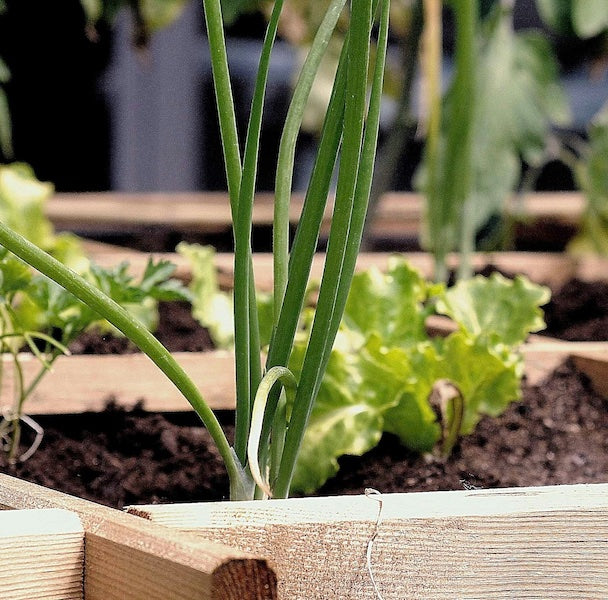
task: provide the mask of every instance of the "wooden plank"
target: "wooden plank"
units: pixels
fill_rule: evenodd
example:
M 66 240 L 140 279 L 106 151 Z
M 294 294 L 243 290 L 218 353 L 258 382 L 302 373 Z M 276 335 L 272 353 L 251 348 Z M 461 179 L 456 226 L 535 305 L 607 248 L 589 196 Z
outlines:
M 452 599 L 544 598 L 608 598 L 608 484 L 532 488 L 441 492 L 279 500 L 262 503 L 217 503 L 136 507 L 132 509 L 155 522 L 266 554 L 273 562 L 279 581 L 279 598 L 342 600 L 376 597 L 369 573 L 369 566 L 383 598 Z M 371 561 L 365 560 L 372 540 Z
M 179 412 L 192 410 L 190 406 L 177 390 L 145 355 L 139 354 L 124 355 L 88 355 L 59 357 L 50 373 L 46 374 L 28 402 L 26 409 L 29 415 L 64 414 L 102 410 L 110 398 L 128 409 L 143 400 L 142 408 L 149 411 Z M 539 384 L 560 364 L 568 357 L 577 357 L 576 366 L 590 378 L 598 392 L 606 394 L 608 375 L 608 342 L 563 342 L 539 336 L 531 336 L 532 342 L 522 347 L 527 381 L 533 385 Z M 232 353 L 224 351 L 199 353 L 175 353 L 176 358 L 200 388 L 212 410 L 233 410 L 235 405 L 234 358 Z M 0 396 L 0 403 L 9 406 L 13 397 L 13 369 L 7 368 L 4 372 L 4 380 Z M 24 354 L 21 358 L 25 381 L 29 381 L 38 373 L 39 364 L 30 354 Z M 446 328 L 444 319 L 436 318 L 430 320 L 435 332 L 448 333 L 452 326 Z
M 63 508 L 78 514 L 85 533 L 85 560 L 84 599 L 89 600 L 200 600 L 271 600 L 276 598 L 276 577 L 265 561 L 249 553 L 230 548 L 220 543 L 208 542 L 200 537 L 175 531 L 116 510 L 0 474 L 0 506 L 15 509 L 40 508 Z
M 505 272 L 524 274 L 534 281 L 548 285 L 556 290 L 573 277 L 578 277 L 584 280 L 605 280 L 608 272 L 608 259 L 583 260 L 559 253 L 542 253 L 498 252 L 496 253 L 476 253 L 472 258 L 474 268 L 479 269 L 491 265 Z M 114 252 L 93 252 L 92 259 L 102 266 L 112 266 L 123 260 L 129 260 L 133 274 L 142 273 L 150 255 L 135 251 L 125 250 L 121 257 Z M 273 282 L 272 255 L 265 253 L 256 253 L 253 258 L 254 274 L 257 288 L 264 291 L 271 291 Z M 234 255 L 227 253 L 218 253 L 215 260 L 220 276 L 220 285 L 226 288 L 232 287 Z M 385 270 L 389 259 L 395 253 L 362 253 L 358 259 L 356 268 L 359 271 L 374 267 Z M 432 277 L 433 267 L 433 258 L 427 253 L 398 253 L 426 277 Z M 186 280 L 191 279 L 191 267 L 187 260 L 175 253 L 154 253 L 154 257 L 172 261 L 176 266 L 176 277 Z M 312 280 L 319 280 L 322 274 L 324 263 L 324 255 L 320 253 L 314 257 L 311 273 Z M 452 269 L 457 266 L 457 255 L 450 255 L 447 262 Z
M 191 407 L 177 389 L 145 355 L 139 353 L 124 355 L 78 355 L 58 358 L 51 372 L 47 373 L 28 401 L 26 411 L 32 415 L 74 413 L 103 410 L 110 398 L 120 405 L 129 409 L 144 399 L 143 408 L 149 411 L 189 411 Z M 205 395 L 205 399 L 214 410 L 234 409 L 235 388 L 234 379 L 234 358 L 232 353 L 221 351 L 200 353 L 175 353 L 175 357 Z M 14 369 L 6 368 L 3 374 L 3 383 L 0 393 L 0 405 L 10 406 L 14 393 Z M 21 360 L 25 381 L 31 381 L 41 368 L 38 362 L 31 354 L 21 354 Z
M 154 193 L 126 193 L 105 192 L 101 193 L 56 194 L 47 204 L 46 213 L 58 228 L 85 231 L 121 230 L 131 232 L 152 226 L 164 229 L 210 233 L 228 231 L 231 225 L 231 215 L 227 194 L 220 192 Z M 527 223 L 538 221 L 576 226 L 585 205 L 585 199 L 580 192 L 551 192 L 530 194 L 512 199 L 507 203 L 506 213 L 522 216 Z M 384 195 L 379 202 L 372 229 L 372 234 L 379 237 L 417 237 L 424 209 L 424 201 L 421 195 L 407 192 L 391 192 Z M 272 223 L 274 196 L 270 193 L 258 193 L 254 205 L 253 224 L 266 227 Z M 299 218 L 303 202 L 303 193 L 293 193 L 290 209 L 290 220 L 294 225 Z M 324 235 L 328 231 L 331 215 L 331 200 L 328 205 L 322 227 Z
M 0 511 L 0 597 L 4 600 L 83 600 L 84 550 L 84 530 L 76 513 L 61 509 L 34 509 L 32 510 Z
M 588 377 L 595 390 L 608 398 L 608 342 L 572 342 L 556 340 L 538 335 L 530 336 L 530 342 L 521 347 L 524 356 L 526 379 L 531 385 L 539 385 L 556 368 L 567 358 L 573 358 L 577 369 Z
M 57 228 L 81 232 L 92 231 L 115 231 L 136 232 L 154 227 L 163 230 L 194 231 L 204 233 L 215 233 L 229 231 L 231 227 L 231 212 L 227 194 L 221 192 L 165 193 L 105 193 L 57 194 L 46 204 L 46 213 Z M 262 193 L 257 195 L 253 215 L 254 225 L 265 226 L 272 224 L 274 199 L 272 194 Z M 290 219 L 292 223 L 297 222 L 301 211 L 302 201 L 301 196 L 296 195 L 290 209 Z
M 577 369 L 589 377 L 592 385 L 596 392 L 608 398 L 608 348 L 602 352 L 598 353 L 592 352 L 587 352 L 583 350 L 576 352 L 573 356 L 574 363 Z
M 151 363 L 146 357 L 139 355 L 123 356 L 85 356 L 59 357 L 52 373 L 46 375 L 26 408 L 31 414 L 67 413 L 102 409 L 110 396 L 114 396 L 119 404 L 131 407 L 140 399 L 145 398 L 147 410 L 182 411 L 191 409 L 181 395 Z M 232 409 L 234 405 L 234 376 L 233 359 L 228 353 L 215 352 L 206 354 L 190 353 L 175 354 L 179 361 L 204 393 L 213 409 Z M 488 255 L 476 254 L 473 260 L 478 267 L 488 262 L 508 271 L 524 271 L 534 279 L 557 287 L 572 276 L 586 263 L 566 256 L 549 254 L 496 253 Z M 539 383 L 568 356 L 581 353 L 583 346 L 566 345 L 550 348 L 537 346 L 526 358 L 526 372 L 531 383 Z M 254 257 L 254 267 L 260 288 L 270 290 L 272 285 L 272 257 L 268 254 L 259 254 Z M 391 254 L 374 253 L 360 255 L 357 268 L 385 268 Z M 579 362 L 581 370 L 589 374 L 600 391 L 605 390 L 605 369 L 602 361 L 593 370 L 589 361 Z M 228 288 L 232 283 L 232 254 L 218 254 L 216 263 L 223 276 L 223 285 Z M 430 273 L 433 261 L 427 253 L 415 253 L 405 255 L 410 262 L 424 273 Z M 7 369 L 0 396 L 0 403 L 7 406 L 11 403 L 13 394 L 12 369 Z M 120 258 L 129 257 L 134 270 L 144 270 L 148 255 L 138 252 L 125 252 Z M 39 368 L 37 361 L 27 354 L 23 362 L 26 382 L 32 380 Z M 188 278 L 189 267 L 185 260 L 174 254 L 161 255 L 176 262 L 180 276 Z M 119 259 L 117 254 L 112 250 L 100 254 L 102 264 L 116 264 Z M 313 277 L 320 277 L 323 265 L 323 255 L 318 255 L 313 266 Z M 445 327 L 439 318 L 429 323 L 437 332 Z M 608 271 L 608 261 L 594 261 L 596 272 L 603 264 L 605 276 Z M 600 346 L 593 356 L 600 358 L 606 347 Z M 523 259 L 524 269 L 518 268 Z

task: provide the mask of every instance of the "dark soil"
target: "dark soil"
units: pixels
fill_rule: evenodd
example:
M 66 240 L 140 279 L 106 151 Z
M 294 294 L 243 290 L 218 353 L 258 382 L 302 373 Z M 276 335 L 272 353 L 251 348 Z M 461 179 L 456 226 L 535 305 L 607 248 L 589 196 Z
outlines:
M 548 326 L 544 334 L 570 341 L 601 341 L 608 340 L 608 282 L 585 282 L 574 278 L 554 294 L 551 301 L 545 308 L 545 317 Z
M 159 304 L 159 323 L 155 335 L 171 352 L 197 352 L 213 349 L 213 343 L 207 331 L 193 318 L 190 304 L 183 302 L 176 302 Z M 130 341 L 123 337 L 118 337 L 111 334 L 100 336 L 97 330 L 92 330 L 82 335 L 70 345 L 70 351 L 75 354 L 122 354 L 139 351 Z
M 540 387 L 525 387 L 523 401 L 514 404 L 498 419 L 482 419 L 474 434 L 462 440 L 447 462 L 428 460 L 404 449 L 393 435 L 385 435 L 377 448 L 360 457 L 342 457 L 340 473 L 320 490 L 319 494 L 360 493 L 368 486 L 386 492 L 460 489 L 473 486 L 483 488 L 608 481 L 608 403 L 591 390 L 586 380 L 567 362 Z M 129 413 L 111 406 L 102 414 L 38 418 L 46 433 L 42 447 L 32 458 L 14 468 L 2 465 L 2 471 L 86 498 L 117 507 L 134 503 L 219 500 L 226 498 L 228 482 L 219 457 L 206 432 L 192 415 L 169 415 L 147 414 L 137 409 Z M 223 421 L 231 433 L 231 415 L 223 414 Z

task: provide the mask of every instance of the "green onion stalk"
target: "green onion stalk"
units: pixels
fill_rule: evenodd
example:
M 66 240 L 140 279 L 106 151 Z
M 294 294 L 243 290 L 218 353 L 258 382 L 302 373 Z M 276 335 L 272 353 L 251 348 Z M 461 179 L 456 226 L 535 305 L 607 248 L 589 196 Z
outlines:
M 0 244 L 76 296 L 135 343 L 176 386 L 198 414 L 219 449 L 230 478 L 230 499 L 239 500 L 268 496 L 287 497 L 305 428 L 322 380 L 342 316 L 354 270 L 367 211 L 377 144 L 384 70 L 388 38 L 389 0 L 350 0 L 331 0 L 296 84 L 282 134 L 278 160 L 274 225 L 275 316 L 266 365 L 262 367 L 251 241 L 252 219 L 261 131 L 269 66 L 283 3 L 278 0 L 273 7 L 262 48 L 243 150 L 238 136 L 220 0 L 203 0 L 233 225 L 235 248 L 235 274 L 234 297 L 236 382 L 236 426 L 234 447 L 230 443 L 202 394 L 168 350 L 137 320 L 90 283 L 0 222 Z M 346 36 L 299 224 L 291 248 L 288 244 L 289 209 L 296 143 L 306 103 L 316 74 L 338 20 L 345 10 L 349 10 L 349 28 Z M 332 176 L 337 168 L 337 183 L 325 265 L 313 326 L 298 382 L 288 366 L 323 217 L 330 194 Z M 374 22 L 378 22 L 375 63 L 369 64 Z

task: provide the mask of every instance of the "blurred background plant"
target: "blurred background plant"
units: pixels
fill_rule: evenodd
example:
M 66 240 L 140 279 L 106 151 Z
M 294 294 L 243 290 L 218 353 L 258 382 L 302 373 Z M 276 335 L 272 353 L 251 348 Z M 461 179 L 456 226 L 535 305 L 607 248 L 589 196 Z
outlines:
M 378 199 L 384 190 L 422 189 L 430 202 L 421 243 L 438 255 L 438 276 L 442 279 L 441 256 L 450 251 L 510 247 L 516 222 L 502 209 L 512 193 L 540 189 L 582 189 L 589 201 L 574 249 L 605 252 L 605 184 L 599 177 L 602 117 L 591 119 L 608 97 L 606 70 L 608 4 L 602 0 L 485 0 L 463 3 L 453 0 L 393 0 L 390 48 L 382 121 L 380 156 L 372 197 Z M 225 186 L 219 156 L 200 6 L 195 0 L 76 0 L 63 6 L 39 5 L 28 0 L 0 0 L 0 76 L 0 148 L 7 159 L 11 153 L 9 105 L 13 114 L 13 154 L 17 160 L 31 163 L 42 180 L 53 180 L 59 191 L 221 189 Z M 291 0 L 286 7 L 270 75 L 268 119 L 263 130 L 259 189 L 272 189 L 274 179 L 269 160 L 279 146 L 276 122 L 280 122 L 297 67 L 328 1 Z M 250 101 L 252 65 L 272 2 L 268 0 L 223 0 L 237 103 L 247 106 Z M 298 167 L 293 186 L 301 190 L 309 174 L 309 157 L 314 146 L 337 55 L 330 49 L 311 97 L 298 144 Z M 460 13 L 464 4 L 477 7 L 470 57 L 474 68 L 459 67 Z M 471 188 L 463 197 L 461 167 L 451 168 L 465 156 L 455 142 L 467 122 L 471 121 Z M 27 53 L 24 48 L 34 39 L 49 52 Z M 367 237 L 368 250 L 379 243 Z M 467 118 L 450 120 L 451 112 Z M 462 73 L 468 72 L 468 83 L 462 84 Z M 459 93 L 471 101 L 457 102 Z M 435 160 L 437 172 L 427 166 Z

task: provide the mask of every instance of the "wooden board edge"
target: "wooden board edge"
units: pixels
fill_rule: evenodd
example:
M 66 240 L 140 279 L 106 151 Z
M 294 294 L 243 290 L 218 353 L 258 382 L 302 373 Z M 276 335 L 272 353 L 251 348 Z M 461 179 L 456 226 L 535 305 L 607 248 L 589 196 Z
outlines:
M 377 517 L 379 499 L 383 501 L 383 520 L 410 519 L 408 520 L 455 518 L 474 516 L 520 515 L 583 510 L 608 512 L 608 483 L 582 484 L 426 492 L 393 493 L 376 495 L 366 494 L 319 497 L 293 498 L 285 500 L 229 502 L 138 505 L 126 507 L 127 512 L 180 529 L 227 527 L 239 528 L 278 525 L 351 522 L 356 521 L 374 522 Z
M 30 509 L 28 510 L 0 511 L 0 597 L 6 600 L 29 598 L 61 598 L 65 600 L 83 600 L 84 554 L 84 530 L 79 518 L 74 512 L 63 509 Z
M 264 558 L 217 543 L 207 542 L 199 537 L 175 531 L 117 510 L 71 496 L 5 475 L 0 474 L 0 506 L 13 509 L 36 508 L 63 508 L 74 512 L 80 517 L 85 533 L 85 597 L 89 600 L 140 600 L 144 597 L 154 600 L 164 598 L 171 600 L 186 600 L 193 597 L 227 599 L 270 599 L 276 597 L 275 576 Z M 234 596 L 228 581 L 234 581 L 240 596 Z
M 59 227 L 68 227 L 93 230 L 111 226 L 115 228 L 135 227 L 143 225 L 157 225 L 182 230 L 215 231 L 219 228 L 229 229 L 232 221 L 227 193 L 217 192 L 162 193 L 155 192 L 144 193 L 104 192 L 100 193 L 57 193 L 46 204 L 45 213 Z M 585 200 L 581 192 L 544 192 L 517 196 L 507 202 L 506 213 L 517 218 L 525 224 L 538 221 L 553 222 L 564 225 L 576 226 L 584 209 Z M 374 217 L 372 232 L 379 235 L 411 233 L 418 234 L 424 210 L 424 201 L 422 195 L 409 192 L 388 192 L 380 198 Z M 253 218 L 255 225 L 266 225 L 272 223 L 272 208 L 274 199 L 272 193 L 257 193 Z M 290 219 L 295 222 L 301 213 L 304 197 L 302 193 L 293 193 L 290 208 Z M 331 199 L 323 223 L 325 228 L 331 217 Z M 201 207 L 205 207 L 205 217 L 201 218 Z
M 602 597 L 608 592 L 608 572 L 604 569 L 608 556 L 608 484 L 589 485 L 394 494 L 277 500 L 261 503 L 228 503 L 188 506 L 151 506 L 149 517 L 166 525 L 268 553 L 279 576 L 279 596 L 331 600 L 348 600 L 375 596 L 369 570 L 385 597 L 446 598 L 501 598 L 507 589 L 512 597 L 575 598 Z M 198 508 L 202 512 L 194 517 L 190 511 Z

